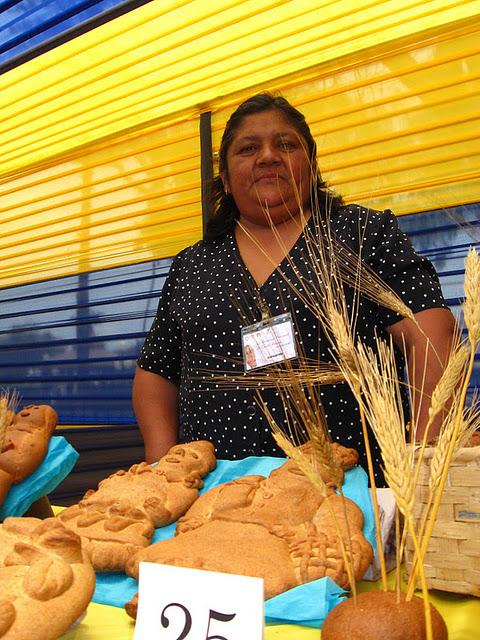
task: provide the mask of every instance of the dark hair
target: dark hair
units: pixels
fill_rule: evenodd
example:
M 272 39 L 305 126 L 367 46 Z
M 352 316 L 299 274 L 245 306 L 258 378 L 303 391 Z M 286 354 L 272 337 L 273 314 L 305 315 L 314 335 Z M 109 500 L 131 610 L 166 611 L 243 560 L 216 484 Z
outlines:
M 219 173 L 227 170 L 227 153 L 237 130 L 238 130 L 246 116 L 273 109 L 280 111 L 306 142 L 312 170 L 316 176 L 316 187 L 318 206 L 325 202 L 327 194 L 330 205 L 341 204 L 342 199 L 330 191 L 321 176 L 317 163 L 317 146 L 303 114 L 294 107 L 283 97 L 264 92 L 254 95 L 242 103 L 231 115 L 225 127 L 219 150 Z M 224 237 L 234 226 L 240 214 L 231 194 L 226 194 L 219 174 L 213 181 L 211 202 L 213 214 L 206 227 L 204 240 L 211 241 Z

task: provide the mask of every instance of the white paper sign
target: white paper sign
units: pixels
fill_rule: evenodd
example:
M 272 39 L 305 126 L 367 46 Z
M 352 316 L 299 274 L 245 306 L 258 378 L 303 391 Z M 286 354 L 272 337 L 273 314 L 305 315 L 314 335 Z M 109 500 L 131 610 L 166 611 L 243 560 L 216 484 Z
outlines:
M 264 624 L 264 592 L 262 579 L 151 563 L 141 561 L 139 569 L 139 598 L 137 618 L 133 640 L 247 640 L 262 640 Z

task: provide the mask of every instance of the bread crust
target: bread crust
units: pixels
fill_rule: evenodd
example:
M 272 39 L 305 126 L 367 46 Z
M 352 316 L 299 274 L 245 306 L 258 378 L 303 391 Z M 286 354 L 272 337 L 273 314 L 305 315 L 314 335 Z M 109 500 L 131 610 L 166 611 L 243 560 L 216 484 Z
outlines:
M 47 405 L 28 405 L 15 415 L 10 411 L 4 443 L 0 455 L 0 505 L 2 504 L 11 486 L 20 483 L 33 473 L 43 461 L 48 450 L 50 440 L 57 424 L 57 415 L 53 408 Z
M 85 611 L 93 595 L 95 584 L 95 572 L 82 548 L 80 538 L 55 518 L 41 520 L 34 518 L 7 518 L 0 527 L 0 640 L 54 640 L 62 635 Z

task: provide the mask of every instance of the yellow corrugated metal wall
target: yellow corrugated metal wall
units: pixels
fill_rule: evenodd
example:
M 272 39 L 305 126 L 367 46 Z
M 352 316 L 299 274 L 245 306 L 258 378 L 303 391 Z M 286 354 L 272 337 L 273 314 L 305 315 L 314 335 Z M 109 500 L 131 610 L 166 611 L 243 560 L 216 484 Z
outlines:
M 180 248 L 197 240 L 201 233 L 201 221 L 198 121 L 192 120 L 144 131 L 139 134 L 112 139 L 102 144 L 90 145 L 78 152 L 17 177 L 9 177 L 0 187 L 2 194 L 0 200 L 2 269 L 0 273 L 0 286 L 25 282 L 147 260 L 160 256 L 173 256 Z
M 305 113 L 318 142 L 323 176 L 349 200 L 406 213 L 480 200 L 478 98 L 480 79 L 479 29 L 480 1 L 337 1 L 333 2 L 225 1 L 219 6 L 205 1 L 181 2 L 152 2 L 3 75 L 0 79 L 2 102 L 0 192 L 0 248 L 2 259 L 0 287 L 172 255 L 201 236 L 199 117 L 201 110 L 212 110 L 215 147 L 229 111 L 244 97 L 260 89 L 278 89 Z
M 349 59 L 317 69 L 316 75 L 306 80 L 272 83 L 305 114 L 318 145 L 320 165 L 324 176 L 346 199 L 381 209 L 391 207 L 398 215 L 479 201 L 480 194 L 480 25 L 474 23 L 462 28 L 448 30 L 421 42 L 407 43 L 387 52 L 374 50 L 359 60 Z M 213 122 L 215 144 L 218 146 L 229 108 L 216 113 Z

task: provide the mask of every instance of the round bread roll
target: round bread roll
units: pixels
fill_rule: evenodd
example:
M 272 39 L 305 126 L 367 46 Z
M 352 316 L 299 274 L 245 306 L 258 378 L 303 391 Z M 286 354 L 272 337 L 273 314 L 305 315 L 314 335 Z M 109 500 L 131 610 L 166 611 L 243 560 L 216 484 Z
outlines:
M 397 593 L 392 591 L 376 591 L 358 594 L 355 603 L 352 597 L 341 603 L 328 614 L 322 628 L 322 640 L 426 640 L 426 632 L 423 599 L 414 596 L 410 602 L 405 602 L 405 594 L 400 593 L 400 602 L 397 602 Z M 448 640 L 448 633 L 444 620 L 436 609 L 430 604 L 432 619 L 433 640 Z

